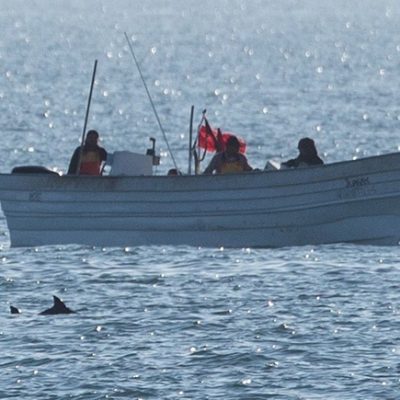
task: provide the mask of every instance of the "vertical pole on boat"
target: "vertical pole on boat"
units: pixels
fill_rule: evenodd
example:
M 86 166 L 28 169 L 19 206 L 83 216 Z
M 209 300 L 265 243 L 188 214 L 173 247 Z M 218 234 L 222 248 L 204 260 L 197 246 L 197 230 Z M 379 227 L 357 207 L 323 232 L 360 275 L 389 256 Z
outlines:
M 189 136 L 189 145 L 188 164 L 188 175 L 191 175 L 192 159 L 192 145 L 193 127 L 193 121 L 194 111 L 194 107 L 192 104 L 191 109 L 190 117 Z
M 199 152 L 196 149 L 196 145 L 198 149 L 199 148 L 198 146 L 199 134 L 201 127 L 203 123 L 206 119 L 205 114 L 206 116 L 206 110 L 205 108 L 202 112 L 202 116 L 197 128 L 197 138 L 193 147 L 193 153 L 195 164 L 195 175 L 201 174 L 200 173 L 200 161 L 201 161 Z
M 125 37 L 129 46 L 131 54 L 136 66 L 145 89 L 155 116 L 165 141 L 170 155 L 174 165 L 175 169 L 179 170 L 178 169 L 176 162 L 171 149 L 165 132 L 163 128 L 154 104 L 148 88 L 143 76 L 141 69 L 134 52 L 132 44 L 126 32 L 124 32 Z
M 90 89 L 87 106 L 86 108 L 86 112 L 83 130 L 81 139 L 81 143 L 79 157 L 77 166 L 76 175 L 79 175 L 82 158 L 84 142 L 85 142 L 85 136 L 86 132 L 89 113 L 91 101 L 95 79 L 97 67 L 97 60 L 95 60 Z

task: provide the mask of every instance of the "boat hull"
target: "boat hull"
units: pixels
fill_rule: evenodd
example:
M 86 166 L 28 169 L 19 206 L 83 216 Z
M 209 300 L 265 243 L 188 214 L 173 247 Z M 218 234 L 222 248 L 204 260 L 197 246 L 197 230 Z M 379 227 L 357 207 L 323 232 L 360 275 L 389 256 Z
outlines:
M 217 176 L 156 176 L 130 177 L 122 176 L 94 177 L 61 176 L 33 174 L 0 174 L 0 199 L 10 232 L 11 246 L 33 246 L 55 244 L 81 244 L 99 246 L 186 245 L 210 247 L 273 247 L 344 242 L 386 245 L 397 245 L 400 240 L 400 154 L 395 153 L 371 158 L 300 169 Z

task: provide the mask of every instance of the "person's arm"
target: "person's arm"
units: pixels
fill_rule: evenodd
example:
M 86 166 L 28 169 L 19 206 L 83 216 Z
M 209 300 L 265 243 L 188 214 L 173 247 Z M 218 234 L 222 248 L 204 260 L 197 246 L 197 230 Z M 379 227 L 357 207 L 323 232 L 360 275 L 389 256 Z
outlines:
M 217 155 L 215 155 L 212 159 L 207 167 L 204 171 L 203 174 L 208 174 L 208 175 L 213 173 L 217 168 Z
M 247 159 L 244 155 L 243 158 L 244 156 L 244 161 L 243 170 L 246 171 L 252 171 L 253 169 L 249 164 Z
M 252 171 L 253 169 L 249 164 L 247 158 L 242 154 L 240 154 L 240 161 L 243 171 Z
M 68 170 L 68 174 L 76 174 L 77 172 L 78 165 L 79 159 L 80 147 L 78 147 L 74 152 L 72 158 L 71 158 Z
M 101 151 L 100 152 L 101 165 L 100 166 L 100 175 L 103 175 L 104 170 L 107 160 L 107 152 L 104 148 L 100 148 Z
M 100 157 L 102 162 L 105 162 L 107 159 L 107 152 L 104 148 L 100 148 Z
M 291 159 L 287 161 L 280 164 L 286 167 L 292 168 L 293 167 L 298 167 L 299 164 L 298 159 Z

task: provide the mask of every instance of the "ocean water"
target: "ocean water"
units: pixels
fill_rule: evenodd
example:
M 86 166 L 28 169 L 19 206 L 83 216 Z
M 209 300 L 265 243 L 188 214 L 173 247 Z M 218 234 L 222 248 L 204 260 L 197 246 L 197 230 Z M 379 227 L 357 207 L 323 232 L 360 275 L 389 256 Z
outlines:
M 400 336 L 399 332 L 400 288 L 399 248 L 345 245 L 311 246 L 276 249 L 207 249 L 182 246 L 166 247 L 95 248 L 83 246 L 52 246 L 10 249 L 5 219 L 0 215 L 0 399 L 400 399 Z M 94 60 L 99 60 L 88 126 L 99 131 L 107 151 L 128 150 L 145 153 L 150 137 L 155 137 L 162 162 L 156 173 L 165 174 L 173 163 L 128 48 L 124 32 L 129 36 L 178 167 L 186 171 L 190 106 L 195 105 L 195 126 L 205 108 L 212 125 L 238 134 L 247 140 L 249 163 L 261 169 L 267 160 L 295 157 L 297 141 L 304 136 L 314 137 L 323 160 L 329 162 L 399 151 L 400 110 L 398 91 L 400 84 L 400 5 L 397 1 L 239 0 L 172 1 L 92 0 L 63 2 L 14 0 L 0 2 L 0 88 L 1 172 L 9 172 L 15 165 L 43 165 L 64 173 L 82 132 Z M 60 296 L 77 314 L 39 317 L 38 313 L 52 305 L 52 295 Z M 10 315 L 9 305 L 20 307 L 22 314 Z

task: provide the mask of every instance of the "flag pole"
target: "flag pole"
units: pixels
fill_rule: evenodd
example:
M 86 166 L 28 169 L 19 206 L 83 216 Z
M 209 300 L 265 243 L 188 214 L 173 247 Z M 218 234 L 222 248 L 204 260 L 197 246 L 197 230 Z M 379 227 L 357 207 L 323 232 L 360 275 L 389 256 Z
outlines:
M 199 139 L 199 135 L 200 129 L 205 119 L 206 110 L 205 108 L 202 112 L 202 116 L 200 121 L 197 127 L 197 136 L 192 147 L 193 154 L 195 165 L 195 175 L 198 175 L 200 172 L 200 163 L 201 161 L 199 151 L 198 143 Z

